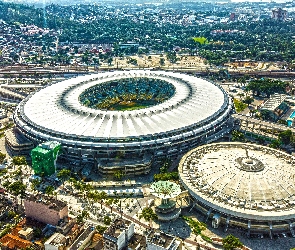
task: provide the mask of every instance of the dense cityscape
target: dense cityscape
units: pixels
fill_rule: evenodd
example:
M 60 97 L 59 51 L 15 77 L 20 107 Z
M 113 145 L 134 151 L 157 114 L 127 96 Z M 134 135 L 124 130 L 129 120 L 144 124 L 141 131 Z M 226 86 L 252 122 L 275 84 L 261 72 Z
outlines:
M 74 2 L 0 1 L 0 249 L 7 250 L 63 250 L 102 249 L 109 250 L 244 249 L 281 249 L 295 249 L 295 168 L 295 121 L 295 34 L 295 2 L 253 2 L 209 1 L 205 2 L 172 0 L 154 1 L 134 0 L 130 1 Z

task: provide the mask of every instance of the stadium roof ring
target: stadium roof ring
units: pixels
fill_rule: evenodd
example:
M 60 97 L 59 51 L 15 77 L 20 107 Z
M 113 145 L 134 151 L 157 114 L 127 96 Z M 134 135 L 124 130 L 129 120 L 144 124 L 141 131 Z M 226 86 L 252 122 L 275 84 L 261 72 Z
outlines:
M 154 151 L 165 147 L 172 151 L 179 150 L 182 143 L 187 143 L 193 146 L 198 144 L 201 140 L 215 139 L 223 135 L 229 124 L 230 115 L 232 110 L 232 101 L 220 86 L 202 79 L 186 74 L 161 71 L 133 70 L 129 71 L 116 71 L 80 76 L 48 85 L 28 97 L 20 103 L 14 115 L 16 126 L 29 138 L 38 143 L 50 140 L 58 141 L 66 148 L 86 150 L 90 152 L 94 150 L 138 150 L 143 151 L 147 149 Z M 112 110 L 96 107 L 88 107 L 82 99 L 84 93 L 93 92 L 92 100 L 99 99 L 104 101 L 100 94 L 102 88 L 106 87 L 104 95 L 108 103 L 123 96 L 114 96 L 112 89 L 117 84 L 116 91 L 122 91 L 122 84 L 129 85 L 127 89 L 128 95 L 133 95 L 133 91 L 139 92 L 143 89 L 145 84 L 137 83 L 141 81 L 149 81 L 152 90 L 146 89 L 142 96 L 157 97 L 157 103 L 132 110 Z M 136 78 L 137 89 L 129 91 L 128 88 L 134 88 L 128 83 Z M 168 98 L 164 97 L 165 93 L 158 90 L 162 88 L 170 92 Z M 153 85 L 165 84 L 154 89 Z M 190 144 L 195 141 L 197 144 Z

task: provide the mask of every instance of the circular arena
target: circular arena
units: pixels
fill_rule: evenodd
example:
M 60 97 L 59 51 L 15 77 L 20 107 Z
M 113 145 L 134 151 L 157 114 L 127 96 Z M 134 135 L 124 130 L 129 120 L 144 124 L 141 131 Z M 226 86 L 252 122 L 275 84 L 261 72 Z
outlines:
M 221 223 L 224 227 L 226 231 L 230 225 L 245 229 L 248 235 L 252 233 L 263 233 L 267 232 L 272 239 L 274 233 L 283 232 L 289 232 L 294 236 L 293 226 L 295 225 L 295 187 L 294 183 L 295 173 L 295 158 L 281 151 L 258 145 L 243 143 L 216 143 L 214 144 L 204 145 L 190 151 L 184 155 L 179 164 L 179 171 L 181 182 L 194 198 L 198 209 L 206 215 L 206 220 L 212 219 L 212 227 L 218 227 Z
M 232 122 L 231 118 L 232 102 L 224 90 L 215 84 L 196 77 L 185 74 L 161 71 L 132 70 L 134 71 L 123 71 L 107 72 L 76 77 L 44 87 L 21 102 L 14 114 L 14 121 L 18 130 L 36 144 L 41 142 L 54 140 L 62 144 L 63 155 L 66 159 L 93 162 L 102 174 L 122 170 L 127 174 L 140 174 L 149 172 L 152 161 L 156 158 L 167 156 L 175 156 L 207 141 L 212 141 L 221 137 L 231 129 Z

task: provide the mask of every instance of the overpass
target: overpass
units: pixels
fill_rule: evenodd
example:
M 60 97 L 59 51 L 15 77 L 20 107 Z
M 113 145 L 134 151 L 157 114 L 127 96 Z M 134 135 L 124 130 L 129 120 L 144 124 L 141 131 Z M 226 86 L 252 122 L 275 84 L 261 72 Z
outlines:
M 255 118 L 239 114 L 234 114 L 231 116 L 235 119 L 240 121 L 240 128 L 242 131 L 249 132 L 251 133 L 269 137 L 275 139 L 277 139 L 280 132 L 288 130 L 291 130 L 294 135 L 295 135 L 295 129 L 282 124 L 279 124 L 267 121 L 256 119 Z

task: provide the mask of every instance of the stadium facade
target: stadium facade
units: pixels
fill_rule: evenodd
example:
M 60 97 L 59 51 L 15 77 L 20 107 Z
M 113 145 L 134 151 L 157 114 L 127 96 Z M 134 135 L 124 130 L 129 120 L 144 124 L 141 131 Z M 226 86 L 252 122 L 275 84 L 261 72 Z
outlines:
M 36 145 L 46 141 L 56 141 L 62 144 L 62 156 L 70 160 L 84 160 L 93 163 L 99 170 L 103 174 L 121 170 L 128 174 L 141 174 L 149 171 L 152 161 L 156 158 L 170 156 L 175 156 L 203 143 L 216 140 L 231 130 L 232 124 L 232 101 L 221 87 L 215 84 L 187 74 L 159 71 L 132 70 L 134 71 L 123 71 L 107 72 L 90 75 L 81 76 L 49 85 L 30 95 L 20 103 L 14 114 L 14 121 L 18 130 Z M 138 108 L 123 111 L 109 106 L 117 100 L 126 101 L 130 96 L 135 100 L 142 100 L 146 97 L 149 104 Z

